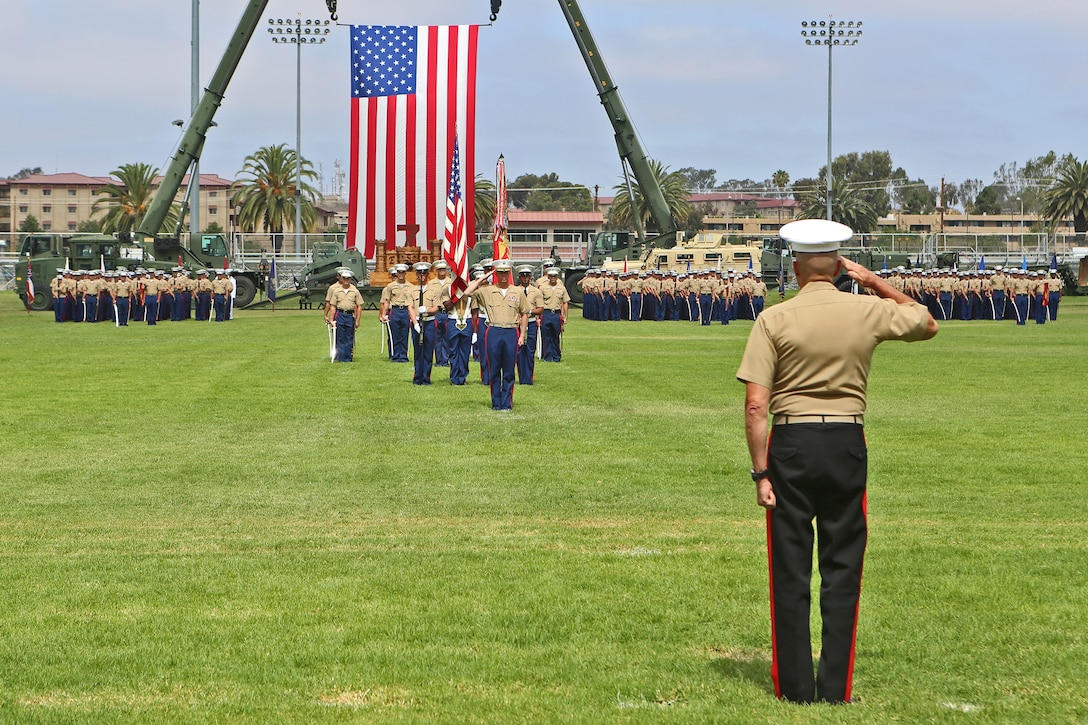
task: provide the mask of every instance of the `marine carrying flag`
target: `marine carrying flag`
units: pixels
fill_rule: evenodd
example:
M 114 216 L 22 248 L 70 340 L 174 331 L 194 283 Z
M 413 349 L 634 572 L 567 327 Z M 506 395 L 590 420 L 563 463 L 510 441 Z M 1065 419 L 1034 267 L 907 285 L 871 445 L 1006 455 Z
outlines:
M 468 242 L 465 218 L 465 207 L 462 192 L 458 142 L 455 138 L 450 164 L 444 235 L 442 254 L 452 273 L 451 288 L 450 292 L 454 302 L 459 298 L 460 294 L 469 284 L 467 257 L 467 250 L 470 246 Z
M 476 79 L 478 26 L 389 26 L 351 25 L 351 171 L 347 248 L 363 248 L 366 258 L 374 258 L 376 240 L 384 240 L 386 250 L 401 246 L 426 246 L 428 241 L 443 238 L 444 216 L 447 194 L 447 165 L 460 128 L 465 149 L 463 166 L 465 218 L 474 221 L 474 180 Z
M 32 270 L 29 258 L 27 261 L 26 288 L 27 308 L 35 301 L 35 292 L 32 274 Z
M 267 299 L 272 302 L 276 302 L 276 287 L 277 283 L 276 260 L 273 247 L 273 254 L 270 265 L 269 274 L 266 282 L 267 292 Z

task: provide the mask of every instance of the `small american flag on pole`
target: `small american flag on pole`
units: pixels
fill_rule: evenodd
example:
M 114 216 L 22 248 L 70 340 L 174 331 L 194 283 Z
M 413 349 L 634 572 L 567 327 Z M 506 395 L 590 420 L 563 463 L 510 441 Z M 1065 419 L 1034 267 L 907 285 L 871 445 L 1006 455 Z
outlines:
M 451 283 L 451 297 L 456 301 L 469 282 L 467 259 L 468 240 L 465 219 L 465 207 L 462 191 L 459 156 L 459 145 L 455 137 L 450 167 L 443 248 L 443 259 L 449 264 L 453 277 Z
M 447 191 L 447 166 L 460 128 L 465 149 L 463 166 L 465 217 L 474 221 L 474 181 L 476 81 L 478 26 L 387 26 L 351 25 L 351 161 L 348 248 L 362 248 L 367 258 L 374 258 L 376 240 L 384 240 L 387 250 L 400 246 L 425 246 L 429 240 L 442 239 Z

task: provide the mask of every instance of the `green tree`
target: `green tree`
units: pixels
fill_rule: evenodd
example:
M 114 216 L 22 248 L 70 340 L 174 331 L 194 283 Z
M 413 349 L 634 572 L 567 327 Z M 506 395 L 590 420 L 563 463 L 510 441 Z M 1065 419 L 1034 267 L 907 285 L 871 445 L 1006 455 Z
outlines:
M 1088 231 L 1088 162 L 1080 162 L 1075 157 L 1069 159 L 1060 171 L 1054 183 L 1045 193 L 1043 199 L 1043 215 L 1052 225 L 1057 226 L 1062 219 L 1072 218 L 1077 242 L 1083 242 Z
M 649 201 L 644 197 L 637 181 L 633 181 L 634 205 L 625 182 L 612 187 L 616 194 L 609 211 L 609 222 L 613 228 L 630 229 L 634 227 L 634 217 L 631 209 L 636 209 L 644 229 L 654 232 L 662 232 L 651 221 L 651 211 Z M 678 172 L 671 172 L 661 162 L 650 159 L 649 163 L 674 220 L 678 223 L 687 218 L 690 211 L 689 194 L 686 187 L 686 179 Z
M 832 180 L 841 179 L 854 186 L 857 192 L 874 208 L 878 217 L 886 215 L 891 210 L 891 202 L 887 189 L 893 174 L 893 165 L 889 151 L 868 151 L 860 154 L 853 152 L 837 156 L 832 163 Z M 826 164 L 819 172 L 818 177 L 826 182 Z
M 706 193 L 714 190 L 717 184 L 715 169 L 697 169 L 693 167 L 684 167 L 675 172 L 685 177 L 687 188 L 691 193 Z
M 18 231 L 30 233 L 34 233 L 42 231 L 41 225 L 35 216 L 31 214 L 28 214 L 21 223 Z
M 93 213 L 104 212 L 100 220 L 101 231 L 108 234 L 116 232 L 130 232 L 136 229 L 146 214 L 154 195 L 155 189 L 154 182 L 159 169 L 143 163 L 123 164 L 111 173 L 120 183 L 109 184 L 101 189 L 92 207 Z M 176 226 L 179 209 L 176 203 L 171 205 L 163 224 L 167 229 Z
M 42 167 L 25 167 L 7 178 L 10 180 L 22 180 L 34 175 L 38 175 L 43 173 Z
M 87 233 L 101 233 L 101 224 L 99 221 L 92 219 L 85 219 L 77 224 L 76 232 Z
M 785 170 L 779 169 L 773 175 L 771 179 L 772 183 L 779 191 L 780 195 L 784 193 L 785 189 L 790 185 L 790 176 Z
M 561 180 L 554 171 L 543 175 L 522 174 L 507 186 L 509 203 L 516 208 L 531 211 L 592 211 L 592 200 L 589 190 L 581 185 Z
M 224 230 L 220 224 L 216 221 L 212 221 L 212 222 L 208 224 L 204 231 L 204 234 L 212 235 L 215 234 L 224 234 Z
M 1000 214 L 1003 209 L 1003 204 L 1006 194 L 1004 187 L 998 184 L 990 184 L 982 189 L 977 195 L 974 200 L 969 206 L 971 212 L 977 214 Z
M 315 226 L 317 216 L 314 207 L 318 193 L 308 182 L 318 178 L 311 162 L 301 159 L 301 187 L 297 184 L 296 169 L 297 153 L 284 144 L 261 148 L 246 158 L 238 180 L 231 186 L 231 200 L 236 209 L 239 228 L 244 232 L 268 231 L 279 246 L 281 234 L 288 228 L 294 228 L 296 191 L 301 191 L 301 232 L 308 232 Z
M 482 175 L 477 174 L 474 181 L 475 223 L 475 231 L 478 233 L 491 231 L 493 229 L 496 204 L 496 187 L 490 180 L 484 179 Z
M 832 219 L 848 226 L 858 233 L 867 233 L 875 230 L 879 216 L 862 191 L 841 179 L 832 178 Z M 818 219 L 826 217 L 827 201 L 826 186 L 821 185 L 804 192 L 800 197 L 801 210 L 797 217 L 804 219 Z
M 896 196 L 900 207 L 903 212 L 909 214 L 927 214 L 935 211 L 938 191 L 927 186 L 923 179 L 910 180 L 906 179 L 902 185 L 896 187 Z

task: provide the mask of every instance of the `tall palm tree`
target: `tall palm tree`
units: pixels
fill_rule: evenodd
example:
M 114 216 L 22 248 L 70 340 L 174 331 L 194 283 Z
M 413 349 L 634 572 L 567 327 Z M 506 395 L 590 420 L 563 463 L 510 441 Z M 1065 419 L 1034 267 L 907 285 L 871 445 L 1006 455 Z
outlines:
M 634 204 L 632 205 L 626 182 L 613 186 L 616 196 L 609 210 L 609 221 L 613 227 L 631 229 L 634 225 L 634 217 L 631 210 L 635 208 L 645 230 L 662 232 L 650 223 L 651 211 L 649 200 L 644 197 L 637 181 L 632 186 L 634 194 Z M 650 159 L 649 163 L 654 177 L 657 181 L 674 220 L 682 226 L 691 212 L 690 196 L 686 188 L 686 178 L 678 172 L 670 172 L 668 167 L 658 161 Z
M 286 228 L 294 226 L 296 185 L 296 151 L 282 144 L 261 148 L 246 158 L 238 179 L 231 187 L 232 202 L 236 209 L 239 226 L 242 232 L 268 231 L 276 241 Z M 318 195 L 316 190 L 306 182 L 318 178 L 311 162 L 302 158 L 301 165 L 301 219 L 302 233 L 312 230 L 316 222 L 315 202 Z
M 102 233 L 130 232 L 137 228 L 145 215 L 154 195 L 154 182 L 159 170 L 144 163 L 123 164 L 111 173 L 120 183 L 106 185 L 99 192 L 99 198 L 93 203 L 93 213 L 104 210 L 104 215 L 100 220 Z M 177 204 L 172 204 L 162 226 L 170 228 L 176 225 L 179 209 Z
M 865 197 L 862 191 L 841 179 L 833 179 L 832 214 L 833 220 L 849 226 L 856 232 L 865 233 L 874 231 L 877 227 L 878 215 L 874 207 Z M 826 217 L 827 201 L 826 186 L 819 185 L 800 194 L 801 211 L 797 216 L 801 219 L 820 219 Z
M 790 180 L 790 176 L 785 170 L 779 169 L 772 175 L 772 184 L 779 189 L 780 195 L 787 186 L 789 186 Z
M 1072 217 L 1077 241 L 1082 242 L 1088 229 L 1088 161 L 1081 162 L 1073 158 L 1059 170 L 1057 180 L 1043 195 L 1043 216 L 1055 226 L 1064 218 Z
M 482 174 L 477 174 L 474 181 L 475 219 L 475 232 L 481 232 L 490 231 L 493 227 L 496 204 L 496 188 L 493 182 L 484 178 Z

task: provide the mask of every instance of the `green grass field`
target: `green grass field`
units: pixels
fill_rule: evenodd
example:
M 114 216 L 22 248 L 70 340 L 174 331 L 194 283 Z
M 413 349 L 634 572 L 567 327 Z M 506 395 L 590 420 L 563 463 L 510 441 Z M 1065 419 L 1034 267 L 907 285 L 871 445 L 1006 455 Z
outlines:
M 776 702 L 771 691 L 764 526 L 747 473 L 741 386 L 734 377 L 751 322 L 705 328 L 687 323 L 591 323 L 571 317 L 562 364 L 538 364 L 536 387 L 517 387 L 513 413 L 492 413 L 485 387 L 411 386 L 411 368 L 382 359 L 375 313 L 366 313 L 354 365 L 331 365 L 319 311 L 240 311 L 232 323 L 55 325 L 50 315 L 24 313 L 13 293 L 0 295 L 0 402 L 0 722 L 398 722 L 1067 723 L 1088 721 L 1088 418 L 1088 299 L 1065 299 L 1058 324 L 947 323 L 930 343 L 886 343 L 877 352 L 870 388 L 870 544 L 866 564 L 853 705 L 798 707 Z

